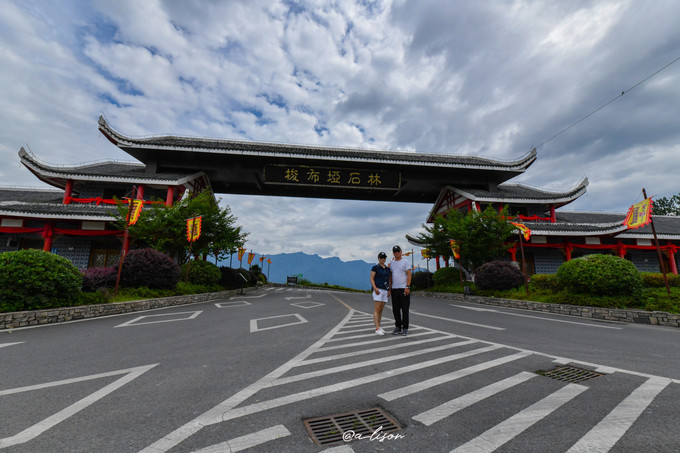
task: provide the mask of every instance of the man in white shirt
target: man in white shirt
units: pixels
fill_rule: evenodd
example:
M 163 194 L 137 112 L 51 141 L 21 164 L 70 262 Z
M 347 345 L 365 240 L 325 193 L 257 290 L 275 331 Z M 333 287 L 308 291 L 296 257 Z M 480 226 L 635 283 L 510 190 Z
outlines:
M 392 250 L 394 258 L 389 265 L 392 276 L 392 286 L 391 295 L 392 299 L 393 313 L 395 320 L 395 328 L 392 334 L 397 335 L 401 334 L 405 336 L 408 334 L 409 320 L 411 270 L 410 263 L 406 260 L 402 259 L 402 251 L 399 245 L 395 245 Z

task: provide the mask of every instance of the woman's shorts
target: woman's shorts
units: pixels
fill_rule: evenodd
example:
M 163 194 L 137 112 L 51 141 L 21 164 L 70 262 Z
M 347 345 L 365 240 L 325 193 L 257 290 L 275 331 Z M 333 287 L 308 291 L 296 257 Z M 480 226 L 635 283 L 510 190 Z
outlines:
M 380 289 L 379 290 L 379 294 L 375 294 L 375 291 L 372 291 L 373 299 L 374 301 L 381 302 L 387 302 L 388 300 L 388 290 Z

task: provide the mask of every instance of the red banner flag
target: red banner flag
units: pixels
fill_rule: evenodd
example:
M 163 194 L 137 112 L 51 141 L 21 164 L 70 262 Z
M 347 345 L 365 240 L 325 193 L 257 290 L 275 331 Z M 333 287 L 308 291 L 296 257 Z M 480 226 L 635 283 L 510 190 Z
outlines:
M 244 248 L 239 248 L 238 253 L 238 257 L 239 261 L 241 261 L 246 251 L 246 249 Z
M 248 259 L 247 261 L 249 265 L 251 264 L 255 256 L 255 254 L 253 253 L 248 253 Z
M 648 198 L 640 202 L 632 205 L 629 209 L 626 217 L 623 223 L 625 225 L 630 229 L 634 229 L 642 227 L 651 222 L 652 202 L 652 198 Z
M 523 224 L 514 222 L 509 222 L 518 228 L 520 232 L 523 236 L 525 240 L 529 241 L 531 234 L 531 230 Z
M 201 233 L 202 220 L 202 216 L 198 216 L 193 218 L 187 219 L 187 240 L 190 242 L 194 242 L 200 237 Z
M 450 240 L 450 244 L 454 258 L 457 260 L 461 259 L 460 258 L 459 250 L 460 250 L 455 240 Z

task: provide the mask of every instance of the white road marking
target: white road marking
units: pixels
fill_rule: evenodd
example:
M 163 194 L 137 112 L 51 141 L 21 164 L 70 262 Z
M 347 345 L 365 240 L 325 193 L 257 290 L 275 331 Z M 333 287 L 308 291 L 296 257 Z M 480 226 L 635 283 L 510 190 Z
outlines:
M 252 305 L 250 302 L 244 301 L 235 301 L 231 302 L 221 302 L 213 304 L 219 308 L 227 308 L 239 306 L 243 306 Z
M 293 296 L 284 298 L 287 300 L 304 299 L 311 299 L 311 293 L 307 293 L 307 295 L 302 297 Z
M 277 439 L 288 436 L 291 434 L 283 425 L 277 425 L 272 427 L 227 441 L 192 452 L 195 453 L 232 453 L 244 450 Z
M 590 327 L 619 330 L 622 330 L 622 327 L 606 326 L 601 325 L 594 323 L 589 323 L 548 318 L 548 317 L 535 316 L 516 313 L 513 313 L 491 309 L 486 309 L 471 307 L 464 306 L 453 304 L 448 305 L 458 308 L 462 308 L 470 310 L 490 312 L 499 314 L 522 317 L 536 319 L 544 321 L 556 322 L 580 325 Z
M 259 295 L 247 296 L 239 295 L 230 297 L 230 299 L 228 300 L 241 299 L 248 299 L 261 298 L 267 295 L 268 294 L 264 293 Z
M 291 303 L 290 305 L 306 309 L 313 308 L 314 308 L 325 305 L 326 304 L 315 302 L 302 302 L 300 303 Z
M 273 329 L 285 327 L 305 323 L 309 322 L 299 314 L 289 314 L 287 315 L 282 315 L 263 318 L 254 319 L 250 320 L 250 333 L 254 332 Z M 293 317 L 297 319 L 297 321 L 287 323 L 269 327 L 258 327 L 258 321 L 280 318 L 285 318 L 287 317 Z
M 574 445 L 567 452 L 605 452 L 610 450 L 614 445 L 632 425 L 658 394 L 670 384 L 671 380 L 662 378 L 650 378 L 635 390 L 612 410 L 609 414 Z
M 436 377 L 378 395 L 380 397 L 386 400 L 390 401 L 410 395 L 430 388 L 445 383 L 485 370 L 529 356 L 529 353 L 522 352 L 503 357 L 485 362 Z
M 157 363 L 151 365 L 143 366 L 127 369 L 64 380 L 6 390 L 0 392 L 0 396 L 30 391 L 90 380 L 119 375 L 123 374 L 124 376 L 62 410 L 50 416 L 13 436 L 0 439 L 0 448 L 22 444 L 35 438 L 44 432 L 89 406 L 158 365 Z
M 280 385 L 330 374 L 334 374 L 339 372 L 351 370 L 363 367 L 376 365 L 376 364 L 394 361 L 416 356 L 458 347 L 472 343 L 473 342 L 464 342 L 452 343 L 429 348 L 419 349 L 415 351 L 388 356 L 377 357 L 361 362 L 356 362 L 341 366 L 333 367 L 286 377 L 280 378 L 271 383 L 274 385 Z
M 461 410 L 498 393 L 513 387 L 537 376 L 536 374 L 526 372 L 522 372 L 518 374 L 486 386 L 454 399 L 446 402 L 429 410 L 416 415 L 413 419 L 422 423 L 427 426 L 429 426 Z
M 181 321 L 190 320 L 194 319 L 200 315 L 204 311 L 200 310 L 199 311 L 181 312 L 177 312 L 164 314 L 152 315 L 146 315 L 138 317 L 119 325 L 113 327 L 117 328 L 120 327 L 125 327 L 143 325 L 162 323 Z M 188 314 L 191 316 L 180 318 L 159 320 L 155 321 L 137 322 L 144 319 L 152 318 L 156 318 L 169 316 L 184 315 Z
M 476 323 L 459 320 L 448 318 L 433 315 L 429 315 L 412 310 L 411 309 L 410 313 L 419 315 L 451 322 L 463 324 L 478 327 L 495 330 L 507 330 L 504 328 Z
M 25 342 L 15 342 L 11 343 L 4 343 L 0 344 L 0 348 L 5 347 L 7 347 L 24 343 Z
M 588 389 L 588 387 L 577 384 L 568 384 L 560 389 L 488 430 L 476 438 L 452 451 L 469 453 L 474 452 L 492 452 L 500 447 L 545 417 Z

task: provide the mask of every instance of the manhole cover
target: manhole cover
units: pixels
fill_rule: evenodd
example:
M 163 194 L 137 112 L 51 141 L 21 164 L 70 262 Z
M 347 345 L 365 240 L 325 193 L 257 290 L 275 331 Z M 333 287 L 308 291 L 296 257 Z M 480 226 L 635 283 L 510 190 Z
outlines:
M 366 409 L 368 410 L 333 415 L 304 420 L 305 425 L 313 440 L 316 444 L 327 445 L 350 441 L 357 439 L 368 439 L 372 436 L 384 436 L 402 429 L 401 425 L 385 412 L 379 408 Z
M 604 376 L 604 374 L 599 373 L 589 370 L 567 365 L 568 366 L 559 366 L 551 370 L 545 371 L 537 371 L 538 374 L 554 379 L 572 383 L 577 383 L 594 378 Z

